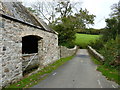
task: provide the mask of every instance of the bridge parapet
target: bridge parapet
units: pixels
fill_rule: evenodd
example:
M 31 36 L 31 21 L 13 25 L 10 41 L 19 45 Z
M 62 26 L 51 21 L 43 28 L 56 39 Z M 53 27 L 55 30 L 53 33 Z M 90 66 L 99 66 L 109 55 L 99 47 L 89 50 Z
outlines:
M 88 46 L 88 49 L 91 54 L 99 60 L 103 62 L 104 62 L 104 57 L 100 54 L 94 49 L 90 46 Z

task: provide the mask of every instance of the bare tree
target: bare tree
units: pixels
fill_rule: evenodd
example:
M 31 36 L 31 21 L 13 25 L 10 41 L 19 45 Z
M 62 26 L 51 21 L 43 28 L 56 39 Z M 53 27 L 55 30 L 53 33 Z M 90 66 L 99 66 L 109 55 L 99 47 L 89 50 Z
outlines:
M 55 12 L 56 3 L 54 2 L 48 2 L 45 0 L 46 1 L 42 2 L 39 1 L 33 4 L 32 7 L 35 11 L 36 9 L 36 14 L 41 18 L 47 20 L 47 22 L 51 23 L 53 23 L 51 22 L 55 20 L 55 16 L 56 10 Z
M 56 12 L 60 13 L 61 18 L 62 17 L 66 17 L 71 15 L 72 14 L 78 13 L 81 7 L 80 6 L 81 3 L 79 2 L 71 2 L 68 0 L 64 1 L 60 1 L 57 3 L 57 7 L 55 8 L 56 10 Z
M 64 1 L 58 0 L 54 0 L 49 2 L 46 0 L 45 0 L 42 2 L 43 1 L 38 1 L 33 4 L 32 3 L 32 7 L 36 12 L 35 13 L 41 18 L 44 20 L 45 20 L 50 24 L 56 21 L 57 18 L 65 17 L 70 15 L 74 13 L 78 13 L 81 7 L 80 6 L 81 3 L 79 2 L 70 2 L 70 0 Z

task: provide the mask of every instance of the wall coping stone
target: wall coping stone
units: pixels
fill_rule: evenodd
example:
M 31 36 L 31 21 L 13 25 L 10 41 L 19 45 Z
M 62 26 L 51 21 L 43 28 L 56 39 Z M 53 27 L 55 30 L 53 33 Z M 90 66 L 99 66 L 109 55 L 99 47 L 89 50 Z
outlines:
M 104 61 L 104 57 L 100 54 L 94 49 L 90 46 L 88 46 L 88 49 L 97 57 L 103 61 Z
M 69 50 L 73 50 L 77 49 L 77 46 L 75 44 L 74 48 L 68 48 L 64 46 L 60 46 L 60 47 L 64 47 L 68 49 Z

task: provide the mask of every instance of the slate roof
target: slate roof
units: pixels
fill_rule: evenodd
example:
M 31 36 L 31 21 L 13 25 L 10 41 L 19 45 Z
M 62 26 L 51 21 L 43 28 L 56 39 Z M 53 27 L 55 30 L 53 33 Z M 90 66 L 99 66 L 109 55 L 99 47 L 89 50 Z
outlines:
M 24 6 L 19 2 L 2 2 L 2 4 L 3 8 L 2 8 L 4 12 L 4 14 L 11 16 L 21 21 L 31 23 L 32 24 L 43 28 L 47 31 L 52 32 L 56 32 L 50 28 L 49 27 L 42 19 L 38 19 L 37 17 L 27 10 L 25 6 Z

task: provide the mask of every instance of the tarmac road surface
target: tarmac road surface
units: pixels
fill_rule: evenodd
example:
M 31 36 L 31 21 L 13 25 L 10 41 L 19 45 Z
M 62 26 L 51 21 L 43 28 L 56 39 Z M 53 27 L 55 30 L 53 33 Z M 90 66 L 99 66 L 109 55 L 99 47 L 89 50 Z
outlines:
M 44 80 L 42 81 L 38 84 L 31 88 L 118 88 L 118 85 L 114 82 L 108 80 L 98 71 L 96 71 L 97 65 L 96 65 L 92 62 L 90 57 L 86 49 L 79 49 L 75 57 L 74 58 L 63 65 L 61 66 L 52 73 Z

